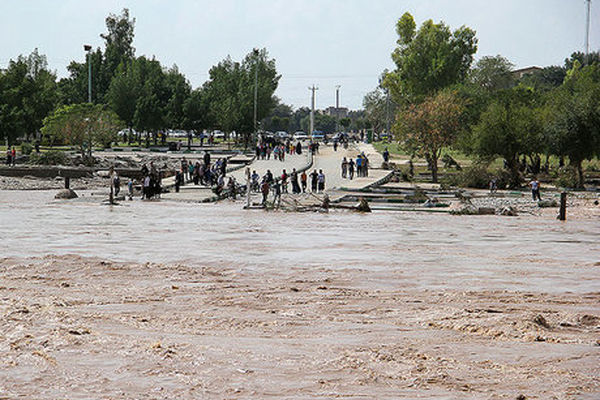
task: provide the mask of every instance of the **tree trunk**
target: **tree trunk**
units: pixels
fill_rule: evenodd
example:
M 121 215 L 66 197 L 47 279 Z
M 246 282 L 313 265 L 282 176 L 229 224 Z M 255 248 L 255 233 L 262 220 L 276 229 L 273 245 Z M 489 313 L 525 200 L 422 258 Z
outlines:
M 521 184 L 520 178 L 519 165 L 518 161 L 514 157 L 510 159 L 506 159 L 510 173 L 510 180 L 509 187 L 512 189 L 519 188 Z
M 438 158 L 434 156 L 432 157 L 428 157 L 429 159 L 429 163 L 431 168 L 432 178 L 432 182 L 434 183 L 438 183 Z
M 575 168 L 576 166 L 577 176 L 577 188 L 581 189 L 584 188 L 585 179 L 582 167 L 582 161 L 580 160 L 575 162 L 574 161 Z

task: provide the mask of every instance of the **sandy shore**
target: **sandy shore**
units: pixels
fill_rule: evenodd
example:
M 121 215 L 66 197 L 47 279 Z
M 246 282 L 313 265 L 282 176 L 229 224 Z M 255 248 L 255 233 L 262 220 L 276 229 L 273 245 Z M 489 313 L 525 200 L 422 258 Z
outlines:
M 516 399 L 520 394 L 529 399 L 597 399 L 600 395 L 600 308 L 600 292 L 582 294 L 476 290 L 470 291 L 417 289 L 398 272 L 297 267 L 266 274 L 245 270 L 176 264 L 122 263 L 73 256 L 0 259 L 0 398 L 194 399 L 289 398 L 417 399 Z

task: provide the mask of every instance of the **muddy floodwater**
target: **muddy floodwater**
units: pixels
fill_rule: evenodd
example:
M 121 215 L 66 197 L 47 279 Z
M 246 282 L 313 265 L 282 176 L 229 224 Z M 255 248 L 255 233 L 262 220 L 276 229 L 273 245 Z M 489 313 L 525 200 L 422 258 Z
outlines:
M 445 214 L 397 212 L 307 214 L 242 210 L 242 203 L 200 204 L 138 200 L 115 206 L 100 205 L 101 196 L 86 192 L 74 201 L 53 201 L 54 191 L 0 191 L 0 399 L 9 398 L 299 398 L 357 398 L 514 399 L 521 395 L 528 399 L 600 399 L 600 220 L 580 218 L 562 223 L 547 215 L 495 216 L 453 216 Z

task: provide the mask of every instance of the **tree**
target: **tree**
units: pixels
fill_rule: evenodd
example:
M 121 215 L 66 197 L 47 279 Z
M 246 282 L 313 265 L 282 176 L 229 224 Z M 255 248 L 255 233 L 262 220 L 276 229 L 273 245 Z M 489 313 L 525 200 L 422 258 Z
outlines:
M 469 81 L 489 92 L 496 91 L 502 89 L 506 89 L 514 85 L 514 79 L 512 72 L 514 65 L 507 59 L 499 55 L 495 56 L 486 56 L 481 58 L 471 70 L 469 73 Z
M 42 55 L 35 49 L 29 56 L 19 56 L 16 61 L 11 60 L 7 69 L 0 72 L 0 138 L 6 138 L 11 141 L 20 136 L 28 138 L 32 134 L 38 132 L 42 125 L 42 121 L 49 111 L 53 110 L 57 102 L 57 91 L 56 76 L 48 70 L 46 57 Z
M 387 100 L 387 96 L 383 88 L 377 87 L 376 89 L 366 94 L 363 100 L 363 105 L 367 118 L 376 132 L 382 132 L 387 127 L 387 118 L 391 116 L 392 110 L 388 109 L 389 105 Z
M 394 127 L 394 131 L 398 135 L 401 146 L 413 155 L 424 157 L 427 161 L 431 169 L 433 182 L 438 182 L 438 161 L 443 149 L 452 144 L 461 128 L 461 119 L 464 107 L 458 96 L 453 91 L 441 91 L 435 95 L 427 98 L 420 104 L 410 106 L 400 114 Z
M 575 61 L 572 69 L 568 71 L 565 81 L 561 87 L 556 89 L 551 93 L 546 134 L 555 154 L 568 157 L 571 165 L 577 172 L 577 187 L 583 187 L 584 181 L 582 162 L 600 154 L 600 64 L 591 65 L 582 68 L 578 61 Z
M 184 101 L 183 108 L 184 119 L 183 124 L 183 129 L 192 129 L 200 132 L 203 128 L 214 126 L 215 122 L 211 119 L 211 115 L 209 111 L 209 102 L 205 92 L 200 88 L 191 92 L 190 96 Z
M 120 15 L 110 14 L 105 20 L 108 33 L 99 35 L 105 40 L 105 53 L 104 74 L 111 79 L 115 74 L 120 64 L 126 64 L 134 58 L 135 49 L 132 45 L 134 36 L 135 18 L 130 19 L 128 9 L 124 8 Z
M 231 131 L 235 130 L 242 135 L 245 147 L 249 144 L 251 134 L 254 130 L 254 99 L 255 77 L 257 81 L 257 122 L 268 116 L 276 103 L 274 95 L 280 76 L 276 73 L 275 59 L 269 59 L 266 49 L 259 50 L 255 49 L 245 57 L 241 63 L 235 62 L 229 57 L 210 69 L 209 74 L 209 80 L 202 88 L 206 91 L 210 106 L 210 112 L 218 127 L 226 131 Z
M 406 13 L 397 21 L 396 30 L 399 38 L 397 42 L 398 46 L 391 55 L 397 69 L 385 75 L 383 86 L 389 90 L 393 100 L 398 104 L 416 103 L 444 88 L 456 83 L 462 82 L 466 77 L 477 49 L 477 41 L 474 31 L 467 27 L 463 26 L 453 32 L 442 22 L 434 24 L 432 20 L 425 21 L 417 32 L 414 19 L 410 13 Z
M 521 183 L 518 161 L 519 155 L 538 151 L 541 140 L 542 130 L 538 97 L 533 89 L 520 86 L 510 89 L 500 91 L 488 107 L 482 114 L 479 122 L 473 129 L 473 146 L 475 153 L 483 157 L 490 157 L 500 156 L 504 158 L 507 167 L 511 175 L 510 187 L 515 188 L 519 187 Z
M 100 105 L 95 105 L 88 103 L 77 104 L 59 107 L 55 112 L 44 119 L 44 125 L 42 128 L 42 134 L 48 137 L 53 141 L 57 139 L 66 143 L 77 147 L 83 158 L 86 150 L 91 158 L 92 145 L 99 145 L 107 147 L 117 138 L 117 132 L 123 125 L 115 113 Z

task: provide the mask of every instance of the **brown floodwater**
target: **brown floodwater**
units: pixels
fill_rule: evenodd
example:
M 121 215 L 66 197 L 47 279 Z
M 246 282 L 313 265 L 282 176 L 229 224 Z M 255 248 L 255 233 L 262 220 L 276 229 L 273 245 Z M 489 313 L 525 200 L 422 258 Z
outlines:
M 485 216 L 464 217 L 439 214 L 404 212 L 378 212 L 358 214 L 348 212 L 300 213 L 244 211 L 241 203 L 199 204 L 162 201 L 144 202 L 137 200 L 116 206 L 100 205 L 101 196 L 83 192 L 83 198 L 70 201 L 53 200 L 54 191 L 0 191 L 1 257 L 27 257 L 72 254 L 118 261 L 176 263 L 233 268 L 248 271 L 265 272 L 299 268 L 324 267 L 341 270 L 350 269 L 378 272 L 393 271 L 403 276 L 403 282 L 412 288 L 495 290 L 584 293 L 599 290 L 597 264 L 600 260 L 600 224 L 595 219 L 560 222 L 552 218 L 528 215 L 513 217 Z M 386 281 L 374 281 L 368 285 L 387 285 Z

